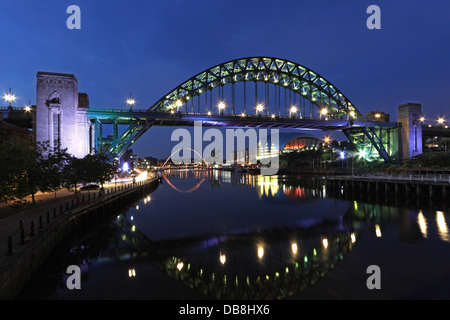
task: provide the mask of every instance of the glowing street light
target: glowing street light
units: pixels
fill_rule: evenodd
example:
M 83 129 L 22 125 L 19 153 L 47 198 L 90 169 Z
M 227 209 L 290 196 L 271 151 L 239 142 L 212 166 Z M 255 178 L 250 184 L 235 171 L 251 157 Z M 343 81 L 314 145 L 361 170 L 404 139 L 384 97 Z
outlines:
M 226 107 L 225 103 L 222 101 L 220 101 L 218 105 L 219 113 L 220 114 L 222 114 L 223 111 Z
M 9 88 L 9 93 L 4 95 L 4 100 L 9 102 L 9 107 L 11 107 L 11 103 L 13 100 L 14 102 L 16 98 L 15 96 L 11 94 L 11 88 Z
M 258 115 L 258 112 L 262 112 L 264 108 L 262 104 L 258 104 L 256 107 L 256 111 Z
M 293 112 L 294 116 L 294 118 L 297 112 L 297 107 L 296 106 L 292 106 L 290 109 L 290 114 L 291 116 Z
M 130 98 L 128 99 L 127 100 L 126 102 L 130 107 L 131 110 L 132 108 L 135 103 L 135 99 L 133 99 L 131 94 L 130 92 Z
M 182 105 L 182 103 L 180 99 L 178 99 L 175 103 L 175 105 L 177 108 L 178 110 Z
M 445 121 L 445 119 L 441 117 L 440 118 L 439 117 L 437 121 L 439 124 L 443 124 Z
M 25 112 L 30 112 L 31 110 L 31 102 L 30 100 L 29 104 L 24 107 Z
M 419 120 L 420 122 L 424 122 L 426 120 L 424 116 L 421 116 Z
M 325 117 L 327 116 L 328 112 L 329 111 L 325 108 L 323 108 L 322 110 L 321 108 L 320 114 Z

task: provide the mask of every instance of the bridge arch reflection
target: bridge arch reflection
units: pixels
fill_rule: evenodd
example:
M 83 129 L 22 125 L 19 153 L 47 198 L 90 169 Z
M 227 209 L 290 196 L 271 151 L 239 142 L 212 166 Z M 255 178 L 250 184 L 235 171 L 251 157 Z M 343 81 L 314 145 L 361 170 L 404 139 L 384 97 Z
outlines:
M 191 254 L 181 254 L 168 257 L 158 262 L 158 266 L 166 275 L 207 296 L 219 299 L 254 299 L 258 300 L 271 299 L 284 299 L 301 292 L 313 285 L 335 267 L 352 248 L 356 240 L 356 234 L 351 232 L 328 233 L 317 235 L 303 236 L 300 232 L 281 230 L 276 234 L 272 229 L 269 234 L 264 235 L 260 234 L 242 235 L 217 239 L 207 239 L 202 243 L 186 248 L 185 252 L 194 252 L 193 248 L 213 243 L 206 254 L 199 255 Z

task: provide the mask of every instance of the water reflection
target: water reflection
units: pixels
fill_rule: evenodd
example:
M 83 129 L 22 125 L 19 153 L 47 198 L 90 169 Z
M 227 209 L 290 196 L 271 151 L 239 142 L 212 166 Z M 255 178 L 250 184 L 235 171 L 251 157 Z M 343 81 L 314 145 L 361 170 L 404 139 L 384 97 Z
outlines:
M 192 289 L 208 297 L 219 299 L 283 299 L 302 291 L 311 286 L 336 266 L 353 245 L 348 233 L 342 233 L 328 234 L 326 238 L 319 236 L 303 236 L 301 232 L 284 232 L 274 235 L 246 235 L 214 241 L 215 245 L 206 245 L 211 239 L 205 240 L 204 245 L 194 244 L 190 247 L 185 247 L 183 251 L 159 262 L 160 269 L 169 277 L 175 279 Z M 291 243 L 291 238 L 296 238 L 295 243 Z
M 213 169 L 209 170 L 201 169 L 186 169 L 182 170 L 167 170 L 164 174 L 165 182 L 176 191 L 184 193 L 188 193 L 197 191 L 203 182 L 207 179 L 212 187 L 219 187 L 223 184 L 230 184 L 234 186 L 245 186 L 254 188 L 257 192 L 259 198 L 289 198 L 293 200 L 306 200 L 311 199 L 326 198 L 326 189 L 325 180 L 321 177 L 311 176 L 307 177 L 297 176 L 272 176 L 256 175 L 245 173 L 238 173 L 231 171 Z M 182 190 L 171 181 L 171 178 L 194 179 L 199 181 L 196 185 L 187 190 Z
M 447 224 L 444 215 L 445 214 L 441 211 L 437 211 L 436 214 L 436 222 L 438 227 L 439 235 L 442 241 L 449 242 L 450 242 L 449 234 Z
M 328 198 L 322 179 L 277 176 L 267 177 L 213 170 L 181 171 L 165 171 L 164 188 L 158 188 L 154 195 L 147 195 L 124 214 L 118 216 L 100 230 L 72 244 L 49 263 L 36 281 L 21 295 L 28 298 L 32 293 L 39 298 L 72 299 L 75 295 L 65 288 L 65 268 L 71 264 L 81 265 L 83 289 L 74 298 L 122 297 L 125 291 L 127 298 L 162 298 L 179 299 L 178 292 L 184 292 L 181 298 L 250 299 L 287 299 L 312 287 L 358 247 L 369 250 L 376 246 L 383 246 L 383 256 L 375 259 L 389 262 L 398 259 L 398 251 L 393 250 L 403 243 L 431 245 L 436 249 L 450 241 L 445 211 L 416 210 L 355 201 L 351 202 Z M 237 214 L 228 210 L 209 217 L 211 221 L 239 222 L 239 227 L 210 229 L 208 233 L 202 232 L 182 233 L 177 230 L 163 237 L 154 236 L 153 229 L 173 229 L 178 222 L 183 230 L 189 228 L 179 211 L 173 216 L 163 208 L 171 208 L 166 199 L 180 208 L 185 206 L 177 195 L 195 197 L 195 204 L 200 199 L 210 199 L 212 203 L 220 203 L 219 207 L 231 204 Z M 414 263 L 418 275 L 429 265 L 428 261 L 441 261 L 444 267 L 448 261 L 445 249 L 440 257 L 438 248 L 432 253 L 426 249 Z M 240 197 L 246 188 L 253 192 L 253 197 L 246 193 L 245 200 L 257 214 L 248 222 L 240 218 L 248 212 L 241 210 L 242 203 L 227 200 Z M 202 224 L 199 213 L 204 209 L 200 205 L 186 212 L 195 224 Z M 185 191 L 194 188 L 201 181 L 201 185 L 187 195 Z M 170 288 L 165 297 L 161 292 L 165 287 Z M 289 214 L 283 220 L 282 216 L 287 210 Z M 268 224 L 258 223 L 267 218 Z M 208 193 L 210 189 L 222 192 Z M 163 220 L 145 220 L 156 217 Z M 178 287 L 173 287 L 174 278 Z M 152 287 L 148 283 L 159 283 Z

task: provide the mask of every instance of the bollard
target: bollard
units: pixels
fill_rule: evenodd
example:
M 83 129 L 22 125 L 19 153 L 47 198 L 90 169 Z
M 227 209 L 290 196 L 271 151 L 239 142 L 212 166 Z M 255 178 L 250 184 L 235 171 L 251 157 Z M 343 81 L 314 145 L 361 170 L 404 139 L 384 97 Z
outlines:
M 25 237 L 24 228 L 21 228 L 20 231 L 21 244 L 24 244 L 25 240 L 24 242 Z
M 70 210 L 69 209 L 69 206 L 67 200 L 66 202 L 66 211 Z
M 7 251 L 7 253 L 8 255 L 12 255 L 12 239 L 10 235 L 8 238 Z
M 53 218 L 56 218 L 56 209 L 54 206 L 53 211 Z
M 63 212 L 63 208 L 61 203 L 60 205 L 60 214 L 61 216 Z
M 30 235 L 33 236 L 34 234 L 34 221 L 31 221 Z
M 50 221 L 50 213 L 51 212 L 47 211 L 47 223 L 51 222 Z
M 42 229 L 43 225 L 42 216 L 41 214 L 39 217 L 39 229 Z

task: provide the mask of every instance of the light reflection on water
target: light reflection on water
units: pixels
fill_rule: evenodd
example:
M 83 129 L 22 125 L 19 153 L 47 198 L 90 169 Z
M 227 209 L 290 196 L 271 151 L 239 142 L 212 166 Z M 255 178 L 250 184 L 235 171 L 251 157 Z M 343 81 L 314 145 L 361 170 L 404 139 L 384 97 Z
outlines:
M 22 299 L 31 296 L 47 299 L 93 299 L 104 298 L 127 299 L 199 299 L 206 298 L 229 299 L 281 299 L 292 298 L 312 287 L 356 250 L 380 264 L 383 269 L 398 273 L 397 287 L 402 285 L 402 265 L 408 266 L 410 273 L 434 272 L 442 279 L 450 262 L 448 253 L 450 243 L 446 212 L 426 209 L 416 210 L 330 198 L 327 194 L 323 179 L 310 177 L 266 176 L 233 173 L 226 171 L 186 171 L 166 171 L 164 182 L 155 192 L 130 207 L 128 211 L 104 227 L 102 232 L 96 232 L 72 245 L 69 250 L 63 251 L 64 259 L 44 268 L 51 283 L 46 285 L 34 281 L 22 295 Z M 82 290 L 73 293 L 65 288 L 65 267 L 71 264 L 81 265 L 83 271 Z M 47 279 L 41 272 L 40 279 Z

